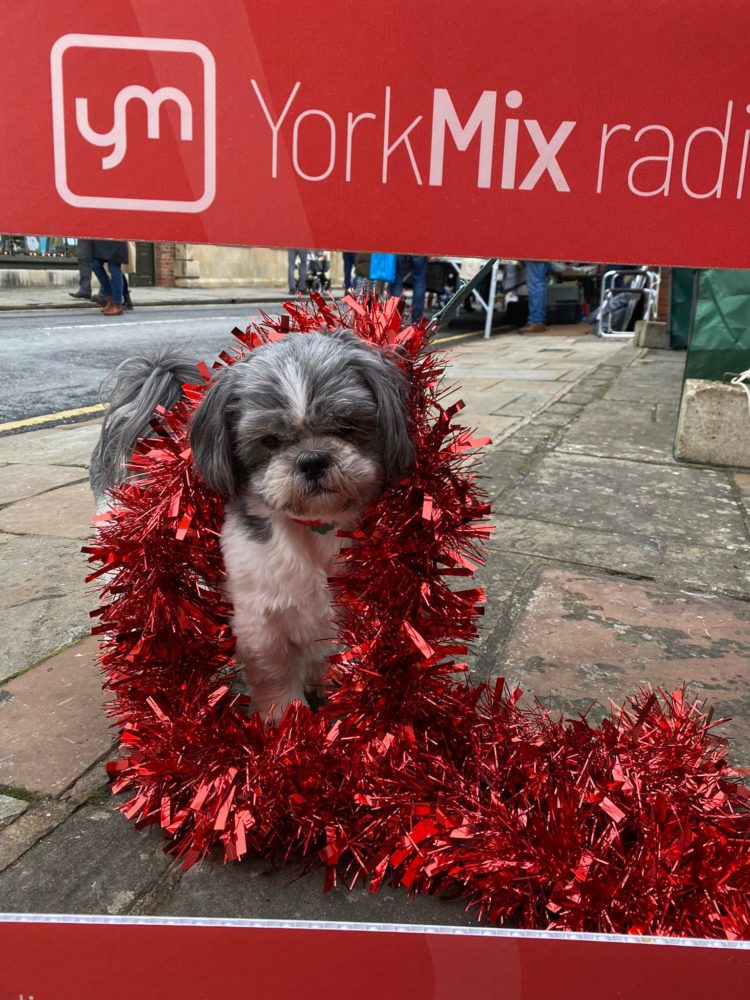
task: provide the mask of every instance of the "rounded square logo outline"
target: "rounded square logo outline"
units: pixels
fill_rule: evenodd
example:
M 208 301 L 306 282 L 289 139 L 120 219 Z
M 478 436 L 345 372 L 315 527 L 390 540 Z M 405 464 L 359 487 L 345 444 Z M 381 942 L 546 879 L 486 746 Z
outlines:
M 57 192 L 65 202 L 76 207 L 190 213 L 199 213 L 211 205 L 216 194 L 216 69 L 213 54 L 203 43 L 194 40 L 110 35 L 97 35 L 72 33 L 60 37 L 53 45 L 50 54 L 53 130 L 54 173 Z M 161 199 L 107 197 L 78 195 L 71 191 L 67 183 L 65 127 L 64 88 L 62 68 L 62 57 L 69 48 L 98 48 L 124 50 L 129 49 L 162 52 L 182 52 L 198 55 L 204 66 L 204 192 L 197 201 L 176 201 Z

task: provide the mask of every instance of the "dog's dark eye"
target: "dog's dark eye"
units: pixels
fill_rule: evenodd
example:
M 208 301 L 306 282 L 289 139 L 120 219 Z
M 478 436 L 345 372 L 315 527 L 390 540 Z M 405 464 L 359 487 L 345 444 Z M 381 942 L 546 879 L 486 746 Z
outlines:
M 277 436 L 273 435 L 266 435 L 260 439 L 260 443 L 265 447 L 269 449 L 274 449 L 280 444 L 280 440 Z

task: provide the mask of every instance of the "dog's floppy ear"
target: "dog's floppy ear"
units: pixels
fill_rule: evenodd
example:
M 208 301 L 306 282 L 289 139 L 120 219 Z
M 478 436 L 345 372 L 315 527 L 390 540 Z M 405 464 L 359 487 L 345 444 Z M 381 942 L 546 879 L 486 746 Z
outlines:
M 225 498 L 231 498 L 239 493 L 241 487 L 238 464 L 234 451 L 233 428 L 236 416 L 236 403 L 232 375 L 234 371 L 230 368 L 220 373 L 213 384 L 209 387 L 203 400 L 192 417 L 189 428 L 189 436 L 194 462 L 207 485 L 213 490 Z
M 362 345 L 358 367 L 365 381 L 376 400 L 378 410 L 377 425 L 379 445 L 387 482 L 396 482 L 411 471 L 414 461 L 414 449 L 410 433 L 408 405 L 410 389 L 406 376 L 399 365 L 395 354 L 386 349 Z

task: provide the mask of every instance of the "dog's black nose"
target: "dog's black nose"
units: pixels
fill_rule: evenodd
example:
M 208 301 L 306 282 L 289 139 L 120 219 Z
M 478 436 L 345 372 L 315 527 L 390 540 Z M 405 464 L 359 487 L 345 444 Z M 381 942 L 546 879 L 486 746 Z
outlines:
M 318 451 L 307 451 L 301 453 L 297 458 L 296 463 L 298 470 L 309 479 L 314 480 L 319 479 L 330 465 L 330 456 L 324 452 Z

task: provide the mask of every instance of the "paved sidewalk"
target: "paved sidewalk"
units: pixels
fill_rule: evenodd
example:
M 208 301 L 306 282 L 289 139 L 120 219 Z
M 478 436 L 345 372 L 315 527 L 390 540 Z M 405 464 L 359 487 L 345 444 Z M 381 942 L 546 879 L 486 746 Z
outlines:
M 479 678 L 503 675 L 554 708 L 573 713 L 592 707 L 595 713 L 649 683 L 671 689 L 683 682 L 733 720 L 726 728 L 735 761 L 750 764 L 750 704 L 746 666 L 750 652 L 750 473 L 677 465 L 671 456 L 685 354 L 645 351 L 577 334 L 569 328 L 534 337 L 503 335 L 458 344 L 449 377 L 466 403 L 466 421 L 495 438 L 482 463 L 498 529 L 479 579 L 490 597 L 473 670 Z M 4 570 L 0 591 L 0 620 L 5 638 L 0 665 L 0 910 L 235 917 L 329 919 L 457 924 L 475 922 L 459 905 L 384 890 L 377 896 L 340 889 L 323 896 L 319 874 L 294 881 L 294 871 L 275 872 L 264 862 L 192 869 L 185 875 L 162 852 L 163 841 L 156 830 L 138 832 L 115 812 L 100 762 L 111 752 L 112 736 L 105 719 L 87 614 L 95 595 L 84 593 L 82 545 L 92 508 L 85 477 L 98 426 L 95 422 L 0 438 L 0 533 Z
M 285 287 L 259 286 L 227 286 L 210 288 L 133 287 L 130 291 L 135 308 L 143 308 L 155 306 L 180 306 L 187 305 L 277 302 L 289 297 Z M 11 288 L 0 288 L 0 311 L 12 310 L 63 309 L 94 310 L 99 308 L 95 303 L 73 298 L 68 293 L 77 289 L 77 272 L 70 272 L 76 276 L 71 285 L 34 286 Z

